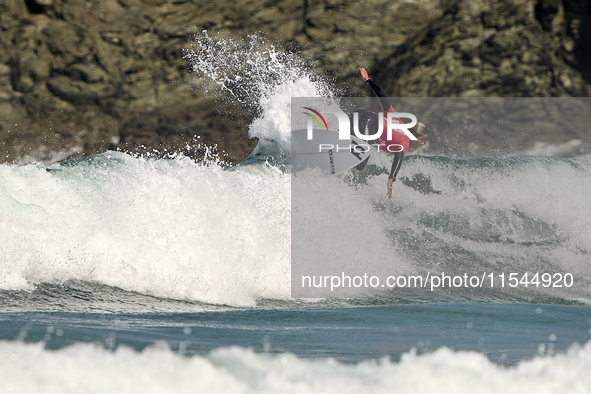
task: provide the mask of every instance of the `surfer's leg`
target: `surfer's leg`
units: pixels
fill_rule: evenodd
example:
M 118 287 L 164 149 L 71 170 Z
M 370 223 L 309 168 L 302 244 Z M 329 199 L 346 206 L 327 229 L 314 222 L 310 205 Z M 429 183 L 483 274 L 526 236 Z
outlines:
M 378 118 L 377 114 L 369 110 L 365 110 L 359 113 L 359 122 L 358 124 L 360 133 L 364 135 L 369 135 L 375 133 L 378 127 Z M 354 168 L 358 170 L 363 170 L 365 167 L 370 157 L 367 157 L 366 159 Z
M 377 114 L 368 110 L 366 110 L 359 113 L 359 122 L 358 124 L 359 128 L 359 132 L 364 135 L 374 134 L 378 129 L 378 118 Z

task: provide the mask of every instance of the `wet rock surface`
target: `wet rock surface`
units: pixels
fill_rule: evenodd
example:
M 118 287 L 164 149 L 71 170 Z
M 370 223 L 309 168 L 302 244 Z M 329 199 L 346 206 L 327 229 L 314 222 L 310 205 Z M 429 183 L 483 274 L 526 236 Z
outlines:
M 23 163 L 31 161 L 51 162 L 118 149 L 134 152 L 181 152 L 199 160 L 206 146 L 215 145 L 228 161 L 242 161 L 257 142 L 248 138 L 248 125 L 254 114 L 246 109 L 224 105 L 216 95 L 200 90 L 183 54 L 191 45 L 191 33 L 207 30 L 209 35 L 240 39 L 255 32 L 277 47 L 293 51 L 345 95 L 369 95 L 367 88 L 360 81 L 356 67 L 363 65 L 393 97 L 588 96 L 591 77 L 591 5 L 573 0 L 413 0 L 401 1 L 297 0 L 226 2 L 198 0 L 1 0 L 0 5 L 0 137 L 1 161 Z M 577 125 L 570 136 L 591 145 L 591 133 Z M 504 143 L 528 148 L 537 141 L 507 136 Z M 558 137 L 551 132 L 540 135 L 543 141 L 554 142 Z

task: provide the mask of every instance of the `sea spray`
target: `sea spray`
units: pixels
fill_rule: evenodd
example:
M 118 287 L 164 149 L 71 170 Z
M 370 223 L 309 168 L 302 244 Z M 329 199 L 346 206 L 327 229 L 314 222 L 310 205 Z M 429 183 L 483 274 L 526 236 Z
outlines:
M 0 165 L 0 218 L 1 224 L 0 289 L 5 290 L 31 290 L 41 283 L 65 283 L 72 280 L 97 283 L 157 297 L 250 307 L 263 299 L 290 299 L 291 200 L 290 195 L 291 175 L 263 162 L 231 169 L 197 164 L 188 159 L 155 160 L 111 152 L 69 164 L 57 164 L 50 167 Z M 384 274 L 436 273 L 479 275 L 509 273 L 570 273 L 575 279 L 571 288 L 521 287 L 523 299 L 559 299 L 591 302 L 588 261 L 590 224 L 586 197 L 591 189 L 589 162 L 583 160 L 528 157 L 462 160 L 430 157 L 409 157 L 394 200 L 384 200 L 383 184 L 387 176 L 383 167 L 372 164 L 367 169 L 373 174 L 353 185 L 329 175 L 303 173 L 323 205 L 315 220 L 331 224 L 338 213 L 334 208 L 352 213 L 352 226 L 332 226 L 337 250 L 359 251 L 364 256 L 378 255 L 384 262 Z M 495 288 L 487 299 L 506 300 L 508 289 Z M 450 300 L 466 298 L 459 290 L 444 296 Z M 316 235 L 310 227 L 310 241 L 321 239 L 323 226 Z M 367 267 L 366 260 L 359 260 L 360 268 Z M 394 292 L 400 300 L 408 293 Z M 388 291 L 376 296 L 390 298 Z M 368 222 L 358 222 L 361 214 Z M 355 236 L 358 223 L 362 231 Z
M 104 154 L 71 162 L 57 164 L 47 169 L 39 166 L 15 167 L 6 165 L 1 168 L 3 225 L 2 241 L 5 251 L 0 268 L 3 273 L 0 287 L 5 290 L 33 289 L 41 283 L 93 282 L 152 296 L 217 304 L 252 306 L 260 299 L 289 298 L 290 203 L 289 175 L 265 162 L 249 167 L 224 167 L 215 162 L 196 164 L 180 155 L 167 156 L 169 160 L 152 160 L 149 155 L 136 157 L 110 152 Z M 204 32 L 185 55 L 197 76 L 220 88 L 230 102 L 245 106 L 257 116 L 250 128 L 250 135 L 265 140 L 273 139 L 285 152 L 289 145 L 290 101 L 292 96 L 331 95 L 327 85 L 314 78 L 302 61 L 290 52 L 279 50 L 258 36 L 251 36 L 245 41 L 211 38 Z
M 20 167 L 8 164 L 0 165 L 0 246 L 0 290 L 31 291 L 43 284 L 90 283 L 161 298 L 240 306 L 255 306 L 261 301 L 290 299 L 291 198 L 290 189 L 291 173 L 265 160 L 239 166 L 201 165 L 181 156 L 163 160 L 111 152 L 50 167 L 31 165 Z M 388 201 L 384 196 L 390 156 L 374 155 L 364 171 L 339 177 L 322 174 L 304 174 L 327 209 L 318 209 L 318 222 L 334 220 L 334 205 L 347 212 L 363 212 L 371 219 L 361 225 L 362 232 L 350 243 L 350 235 L 356 236 L 353 226 L 335 226 L 331 231 L 348 236 L 331 247 L 338 249 L 370 250 L 386 262 L 385 271 L 396 274 L 463 271 L 470 275 L 550 271 L 573 274 L 575 285 L 569 289 L 524 288 L 524 300 L 574 300 L 590 303 L 588 262 L 591 209 L 587 197 L 591 189 L 588 160 L 529 157 L 459 160 L 442 157 L 408 156 L 395 187 L 396 198 Z M 253 36 L 244 42 L 211 38 L 204 33 L 186 55 L 196 74 L 259 111 L 250 128 L 251 136 L 275 141 L 279 146 L 289 146 L 291 96 L 330 96 L 328 86 L 310 73 L 295 56 L 276 49 Z M 452 293 L 444 295 L 447 300 L 468 299 L 481 295 Z M 503 288 L 486 299 L 506 300 Z M 404 301 L 407 293 L 395 293 L 396 299 Z M 391 291 L 373 295 L 389 299 Z
M 220 167 L 199 165 L 188 159 L 156 160 L 133 158 L 122 153 L 110 152 L 86 160 L 92 164 L 54 165 L 49 172 L 43 167 L 30 165 L 22 167 L 4 165 L 0 167 L 1 219 L 3 229 L 0 240 L 4 252 L 0 257 L 0 287 L 5 290 L 31 289 L 39 283 L 61 283 L 71 280 L 94 282 L 157 297 L 199 301 L 216 304 L 253 305 L 258 298 L 288 298 L 289 202 L 276 196 L 288 194 L 289 176 L 267 166 L 228 171 Z
M 249 136 L 275 141 L 288 152 L 289 149 L 289 134 L 291 130 L 290 107 L 292 97 L 332 97 L 334 94 L 328 83 L 313 73 L 303 60 L 293 53 L 284 49 L 280 49 L 259 35 L 250 35 L 244 40 L 211 37 L 205 31 L 196 35 L 190 49 L 185 52 L 185 57 L 190 65 L 195 77 L 194 86 L 215 97 L 221 93 L 228 102 L 229 107 L 236 105 L 244 106 L 255 115 L 255 119 L 249 127 Z

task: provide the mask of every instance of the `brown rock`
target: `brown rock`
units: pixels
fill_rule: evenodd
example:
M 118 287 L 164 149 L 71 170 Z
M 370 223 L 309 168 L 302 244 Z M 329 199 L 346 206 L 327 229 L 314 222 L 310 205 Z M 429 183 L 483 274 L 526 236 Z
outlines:
M 357 66 L 369 67 L 371 75 L 393 96 L 587 96 L 591 72 L 591 9 L 587 3 L 574 0 L 438 0 L 393 2 L 384 0 L 367 1 L 335 0 L 317 2 L 297 0 L 226 2 L 198 0 L 104 0 L 96 3 L 83 0 L 1 0 L 0 7 L 0 144 L 5 150 L 0 157 L 7 161 L 46 160 L 97 153 L 102 149 L 183 149 L 198 136 L 201 143 L 216 144 L 234 160 L 242 160 L 256 141 L 247 140 L 247 126 L 254 113 L 237 106 L 221 107 L 218 95 L 195 89 L 182 51 L 190 46 L 190 33 L 208 29 L 210 35 L 238 39 L 258 32 L 277 48 L 285 47 L 307 61 L 317 75 L 327 77 L 338 91 L 351 95 L 368 95 L 357 73 Z M 228 107 L 235 116 L 222 115 Z

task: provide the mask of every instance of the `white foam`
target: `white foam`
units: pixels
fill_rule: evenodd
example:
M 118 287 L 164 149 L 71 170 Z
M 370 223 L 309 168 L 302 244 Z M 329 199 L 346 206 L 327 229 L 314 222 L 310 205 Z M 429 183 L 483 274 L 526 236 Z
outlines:
M 566 157 L 579 156 L 587 152 L 588 154 L 589 146 L 579 139 L 572 139 L 566 142 L 558 144 L 555 144 L 537 141 L 533 144 L 535 145 L 523 153 L 527 155 L 540 156 L 547 156 Z
M 275 140 L 285 151 L 289 151 L 291 124 L 291 115 L 290 106 L 292 97 L 319 97 L 333 96 L 326 83 L 314 76 L 302 60 L 292 53 L 277 49 L 260 36 L 250 35 L 244 40 L 239 40 L 210 37 L 205 31 L 196 35 L 194 43 L 184 56 L 189 62 L 197 80 L 194 84 L 209 93 L 216 88 L 235 104 L 243 104 L 259 115 L 249 127 L 249 137 Z
M 290 298 L 291 246 L 291 175 L 268 165 L 242 166 L 232 172 L 217 166 L 202 166 L 182 158 L 171 160 L 149 160 L 113 153 L 99 157 L 105 161 L 62 168 L 50 173 L 40 166 L 0 165 L 0 242 L 4 253 L 0 257 L 0 289 L 32 289 L 37 283 L 73 280 L 91 281 L 154 296 L 242 306 L 254 306 L 257 299 Z M 591 299 L 586 282 L 590 275 L 585 250 L 591 250 L 591 208 L 586 201 L 591 188 L 586 161 L 526 158 L 514 162 L 497 161 L 485 168 L 453 161 L 445 165 L 435 159 L 417 159 L 406 162 L 402 176 L 410 178 L 417 174 L 428 174 L 437 194 L 423 194 L 398 182 L 395 187 L 396 200 L 385 199 L 386 174 L 368 178 L 367 185 L 351 186 L 336 177 L 300 174 L 316 205 L 318 222 L 335 225 L 331 229 L 316 225 L 308 235 L 316 243 L 328 234 L 332 250 L 349 251 L 348 256 L 361 256 L 341 262 L 343 271 L 367 270 L 372 263 L 386 262 L 384 275 L 408 273 L 455 257 L 446 250 L 457 247 L 479 257 L 470 263 L 470 274 L 497 269 L 508 272 L 547 271 L 573 274 L 576 287 L 554 289 L 559 298 Z M 438 242 L 414 252 L 418 257 L 408 257 L 392 229 L 421 237 L 425 231 L 444 245 L 441 252 L 432 249 Z M 441 220 L 441 228 L 426 226 L 424 221 Z M 308 256 L 323 262 L 331 256 Z M 300 195 L 296 205 L 307 204 Z M 359 218 L 365 220 L 358 232 Z
M 0 289 L 32 289 L 37 283 L 73 280 L 93 281 L 127 290 L 166 298 L 196 300 L 208 303 L 253 306 L 259 298 L 289 298 L 290 264 L 290 210 L 289 175 L 269 166 L 241 167 L 234 171 L 224 171 L 219 165 L 201 166 L 180 158 L 170 161 L 137 159 L 118 153 L 109 153 L 98 160 L 71 168 L 59 168 L 61 175 L 47 173 L 43 167 L 32 165 L 21 167 L 4 165 L 0 170 L 0 207 L 7 212 L 0 219 L 5 230 L 0 235 L 0 242 L 6 252 L 0 258 Z M 250 136 L 275 140 L 285 152 L 289 149 L 291 96 L 318 96 L 329 92 L 323 84 L 313 79 L 302 62 L 289 52 L 277 50 L 259 36 L 250 36 L 245 42 L 211 37 L 202 32 L 186 55 L 202 88 L 209 89 L 216 86 L 229 95 L 235 103 L 242 103 L 259 115 L 250 127 Z
M 0 165 L 0 246 L 0 289 L 32 289 L 37 283 L 73 280 L 93 281 L 159 297 L 195 300 L 209 303 L 253 306 L 259 298 L 290 298 L 291 211 L 290 175 L 268 165 L 243 166 L 228 172 L 217 165 L 201 166 L 182 158 L 171 160 L 146 160 L 111 152 L 97 161 L 49 173 L 41 166 Z M 319 221 L 333 224 L 333 249 L 372 254 L 349 263 L 363 269 L 369 261 L 392 261 L 391 275 L 430 263 L 434 266 L 458 248 L 477 256 L 472 273 L 482 273 L 481 263 L 495 264 L 499 260 L 509 263 L 503 268 L 536 268 L 543 259 L 577 276 L 577 281 L 589 279 L 587 252 L 591 250 L 591 208 L 588 203 L 591 190 L 588 162 L 527 160 L 508 171 L 506 162 L 498 161 L 488 166 L 470 166 L 461 161 L 447 162 L 408 158 L 398 177 L 428 176 L 438 194 L 426 194 L 395 182 L 393 201 L 385 200 L 386 173 L 370 177 L 365 185 L 352 187 L 336 177 L 310 181 L 310 190 L 315 189 Z M 289 142 L 291 97 L 314 97 L 331 95 L 324 83 L 315 80 L 298 59 L 252 35 L 247 42 L 213 39 L 203 34 L 187 54 L 195 72 L 228 93 L 237 101 L 244 101 L 260 114 L 250 126 L 250 136 L 275 140 L 285 149 Z M 395 231 L 435 237 L 446 246 L 411 260 L 397 244 Z M 361 233 L 356 235 L 349 218 L 335 218 L 335 206 L 338 212 L 362 212 L 367 221 Z M 448 214 L 450 226 L 442 230 L 427 226 L 420 220 L 436 220 Z M 375 154 L 371 161 L 388 170 L 392 156 Z M 553 231 L 530 231 L 528 220 Z M 561 242 L 551 249 L 539 246 L 545 242 Z M 323 234 L 308 234 L 317 240 Z
M 573 346 L 564 354 L 524 361 L 513 367 L 502 367 L 489 361 L 484 355 L 474 352 L 455 352 L 444 347 L 425 355 L 405 354 L 398 364 L 385 359 L 351 364 L 344 364 L 328 359 L 302 359 L 290 354 L 258 354 L 250 350 L 238 347 L 217 349 L 207 356 L 184 357 L 162 347 L 150 348 L 138 353 L 122 346 L 113 352 L 87 344 L 80 344 L 60 350 L 44 350 L 43 343 L 27 344 L 16 342 L 0 342 L 0 392 L 7 394 L 44 392 L 48 394 L 69 392 L 100 393 L 209 393 L 355 393 L 411 393 L 415 394 L 439 392 L 477 393 L 586 393 L 591 385 L 591 345 Z
M 79 166 L 48 173 L 44 168 L 30 165 L 22 167 L 3 165 L 0 169 L 0 193 L 7 202 L 2 205 L 0 243 L 5 251 L 0 257 L 0 289 L 28 289 L 41 282 L 56 282 L 72 279 L 97 282 L 123 289 L 166 298 L 197 300 L 214 304 L 253 305 L 258 298 L 289 298 L 289 270 L 290 221 L 289 175 L 268 166 L 225 171 L 220 166 L 202 166 L 181 158 L 173 161 L 138 159 L 121 154 L 111 153 L 120 163 L 116 164 L 111 160 L 103 165 Z

